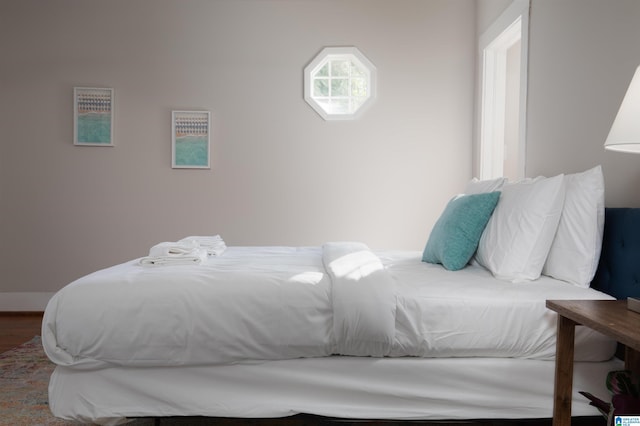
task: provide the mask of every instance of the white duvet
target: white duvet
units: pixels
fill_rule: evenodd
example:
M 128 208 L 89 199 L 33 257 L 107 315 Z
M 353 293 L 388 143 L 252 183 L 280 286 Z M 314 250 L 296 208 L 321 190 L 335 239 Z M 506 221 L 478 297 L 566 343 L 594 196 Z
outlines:
M 529 283 L 515 284 L 496 280 L 487 270 L 472 266 L 456 272 L 446 271 L 442 267 L 421 262 L 419 252 L 373 252 L 360 243 L 331 243 L 318 247 L 228 247 L 224 254 L 197 265 L 142 267 L 135 260 L 90 274 L 66 286 L 53 297 L 46 308 L 42 333 L 45 352 L 55 364 L 87 369 L 111 366 L 154 366 L 218 365 L 243 362 L 337 355 L 369 356 L 472 357 L 507 357 L 551 359 L 555 356 L 556 315 L 545 307 L 545 299 L 610 299 L 606 294 L 544 277 Z M 595 361 L 610 359 L 616 343 L 586 328 L 579 327 L 576 334 L 576 359 Z

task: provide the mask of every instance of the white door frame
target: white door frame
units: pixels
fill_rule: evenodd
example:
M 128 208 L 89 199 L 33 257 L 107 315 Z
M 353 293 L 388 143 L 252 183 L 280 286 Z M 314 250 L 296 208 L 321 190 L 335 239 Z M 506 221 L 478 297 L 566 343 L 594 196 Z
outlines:
M 504 155 L 506 84 L 506 51 L 520 39 L 521 45 L 518 147 L 518 178 L 523 178 L 525 174 L 526 146 L 526 119 L 529 16 L 530 0 L 515 0 L 479 39 L 479 91 L 476 140 L 476 158 L 474 174 L 482 179 L 487 179 L 502 176 Z

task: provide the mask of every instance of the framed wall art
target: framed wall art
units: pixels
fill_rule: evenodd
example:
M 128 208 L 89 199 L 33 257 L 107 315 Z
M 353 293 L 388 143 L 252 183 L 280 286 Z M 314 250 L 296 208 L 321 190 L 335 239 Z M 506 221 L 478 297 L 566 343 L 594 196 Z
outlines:
M 114 90 L 111 88 L 100 88 L 74 87 L 74 145 L 97 146 L 114 146 L 113 135 L 114 126 L 113 122 Z
M 191 168 L 210 169 L 210 112 L 206 111 L 172 111 L 172 168 Z

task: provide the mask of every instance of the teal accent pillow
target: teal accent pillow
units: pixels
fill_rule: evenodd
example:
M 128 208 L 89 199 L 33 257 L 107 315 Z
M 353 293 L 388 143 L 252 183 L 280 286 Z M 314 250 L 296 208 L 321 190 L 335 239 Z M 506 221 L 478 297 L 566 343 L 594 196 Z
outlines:
M 480 238 L 499 200 L 500 192 L 486 193 L 456 196 L 448 204 L 432 230 L 423 253 L 422 261 L 430 263 L 439 263 L 449 270 L 459 270 L 465 267 L 477 249 Z

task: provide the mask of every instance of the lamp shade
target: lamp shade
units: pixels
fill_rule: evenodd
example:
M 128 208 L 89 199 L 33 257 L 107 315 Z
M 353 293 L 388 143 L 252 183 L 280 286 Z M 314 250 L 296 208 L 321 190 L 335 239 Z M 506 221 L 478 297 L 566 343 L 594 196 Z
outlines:
M 640 153 L 640 65 L 636 70 L 609 133 L 604 146 L 608 150 L 635 153 Z

